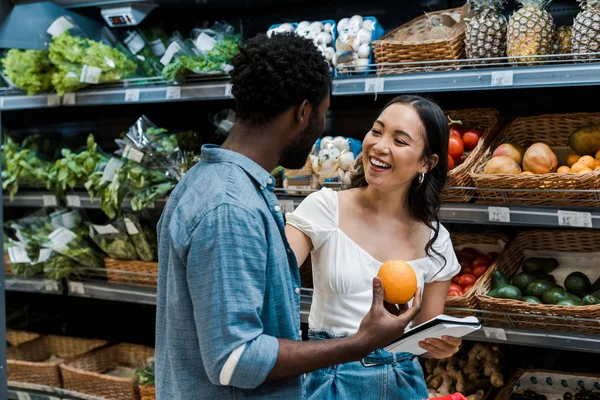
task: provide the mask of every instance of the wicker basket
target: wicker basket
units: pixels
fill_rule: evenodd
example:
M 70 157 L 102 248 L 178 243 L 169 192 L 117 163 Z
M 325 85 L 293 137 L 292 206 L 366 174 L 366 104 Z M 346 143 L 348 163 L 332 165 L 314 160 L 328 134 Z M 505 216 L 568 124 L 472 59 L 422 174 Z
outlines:
M 500 115 L 498 111 L 494 109 L 484 108 L 486 109 L 472 109 L 445 111 L 446 115 L 450 116 L 454 120 L 461 120 L 465 129 L 477 128 L 481 130 L 482 136 L 477 146 L 472 151 L 464 163 L 449 171 L 447 176 L 446 185 L 440 196 L 442 202 L 468 202 L 474 194 L 474 190 L 462 189 L 450 189 L 450 187 L 473 187 L 473 182 L 469 173 L 476 164 L 478 160 L 484 152 L 486 145 L 498 131 L 500 126 Z
M 104 375 L 108 372 L 120 367 L 136 368 L 146 363 L 147 359 L 154 356 L 154 349 L 140 345 L 128 344 L 119 344 L 98 350 L 76 360 L 60 365 L 65 389 L 100 397 L 105 397 L 112 400 L 139 400 L 139 393 L 136 377 L 126 378 Z
M 577 373 L 557 371 L 542 369 L 518 369 L 512 377 L 507 381 L 498 394 L 495 399 L 498 400 L 509 400 L 514 390 L 515 385 L 520 378 L 526 373 L 538 373 L 542 374 L 546 373 L 553 374 L 558 374 L 573 377 L 581 377 L 600 378 L 600 374 L 582 373 Z M 572 388 L 573 390 L 576 388 Z
M 442 14 L 457 14 L 462 15 L 463 8 L 452 9 L 429 13 L 421 16 L 391 31 L 380 39 L 373 42 L 373 50 L 376 64 L 395 63 L 405 63 L 444 60 L 454 60 L 463 59 L 465 54 L 465 22 L 459 22 L 454 25 L 448 38 L 426 40 L 419 42 L 408 42 L 404 40 L 396 40 L 395 36 L 398 31 L 409 29 L 412 33 L 426 33 L 430 24 L 430 18 Z M 379 73 L 417 72 L 423 70 L 423 67 L 407 68 L 396 70 L 393 66 L 389 71 L 385 69 L 390 67 L 384 65 L 379 67 Z M 448 66 L 437 68 L 438 70 L 449 69 L 458 69 L 456 65 L 448 64 Z
M 109 282 L 119 283 L 140 285 L 156 287 L 158 279 L 158 263 L 154 262 L 135 261 L 125 260 L 120 260 L 109 258 L 105 258 L 105 269 L 106 269 Z
M 479 196 L 483 202 L 490 203 L 571 206 L 600 206 L 600 200 L 595 193 L 575 192 L 569 193 L 568 190 L 582 190 L 597 189 L 600 184 L 600 171 L 584 174 L 560 174 L 554 173 L 535 175 L 511 175 L 501 174 L 497 175 L 483 174 L 484 168 L 496 147 L 503 143 L 511 143 L 526 147 L 538 142 L 543 142 L 552 147 L 568 147 L 568 138 L 576 129 L 593 124 L 600 124 L 600 113 L 577 113 L 573 114 L 557 114 L 517 118 L 501 132 L 483 153 L 471 171 L 470 175 L 478 188 L 491 188 L 504 189 L 500 191 L 480 191 Z M 552 193 L 547 190 L 563 190 L 568 192 Z M 529 189 L 534 191 L 517 191 L 516 189 Z
M 480 245 L 484 245 L 497 246 L 499 254 L 508 241 L 508 237 L 500 234 L 464 233 L 460 232 L 451 234 L 452 243 L 455 248 L 460 247 L 473 247 L 477 249 Z M 459 308 L 464 308 L 477 309 L 477 290 L 491 273 L 494 267 L 490 266 L 484 275 L 478 279 L 472 289 L 468 291 L 465 295 L 457 297 L 455 296 L 452 297 L 448 296 L 446 302 L 446 307 Z M 473 315 L 473 313 L 447 310 L 445 313 L 457 316 L 462 316 Z
M 7 360 L 8 380 L 53 387 L 62 387 L 59 365 L 63 361 L 73 359 L 107 344 L 105 341 L 67 337 L 53 336 L 45 336 L 7 349 Z
M 139 385 L 141 400 L 155 400 L 156 398 L 156 393 L 155 386 L 145 385 Z
M 34 340 L 40 337 L 40 334 L 31 332 L 8 329 L 6 331 L 6 342 L 12 347 Z
M 564 306 L 544 304 L 533 304 L 516 300 L 494 298 L 486 295 L 491 289 L 491 277 L 487 273 L 486 278 L 478 288 L 476 295 L 480 309 L 508 313 L 513 313 L 523 315 L 511 315 L 510 319 L 514 326 L 520 328 L 539 328 L 544 324 L 544 329 L 569 331 L 594 334 L 600 332 L 600 305 L 580 306 Z M 600 251 L 600 231 L 588 230 L 532 230 L 520 233 L 510 244 L 490 270 L 497 269 L 512 279 L 521 269 L 521 265 L 525 259 L 524 250 L 534 250 L 562 252 L 579 252 L 583 253 Z M 568 324 L 553 318 L 546 318 L 537 316 L 582 318 L 587 320 L 573 320 Z M 484 315 L 484 322 L 488 325 L 504 326 L 504 323 L 490 317 L 489 321 Z

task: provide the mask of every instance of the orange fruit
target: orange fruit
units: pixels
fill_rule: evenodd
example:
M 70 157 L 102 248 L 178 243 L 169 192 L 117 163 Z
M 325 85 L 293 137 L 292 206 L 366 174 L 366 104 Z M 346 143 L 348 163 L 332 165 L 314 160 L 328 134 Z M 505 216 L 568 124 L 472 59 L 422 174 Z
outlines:
M 578 174 L 591 173 L 594 171 L 590 168 L 586 167 L 585 168 L 578 172 Z
M 589 168 L 593 169 L 595 166 L 595 160 L 593 157 L 589 156 L 585 155 L 587 156 L 583 156 L 576 162 L 583 164 Z
M 405 304 L 414 297 L 417 287 L 417 277 L 413 268 L 406 262 L 398 260 L 392 260 L 384 263 L 380 268 L 377 275 L 382 281 L 384 292 L 384 297 L 387 302 L 393 304 Z
M 582 170 L 588 168 L 586 165 L 578 162 L 574 164 L 573 164 L 571 168 L 571 172 L 575 173 L 579 173 Z
M 562 174 L 571 173 L 571 169 L 567 166 L 562 166 L 558 168 L 557 173 Z
M 600 166 L 600 159 L 596 159 L 595 162 L 595 167 L 596 167 Z
M 566 165 L 569 167 L 573 167 L 571 166 L 576 163 L 580 158 L 580 156 L 574 153 L 573 153 L 569 155 L 566 161 Z
M 534 175 L 533 172 L 528 171 L 524 171 L 519 174 L 520 175 Z
M 595 155 L 595 159 L 600 159 L 600 150 L 598 150 Z

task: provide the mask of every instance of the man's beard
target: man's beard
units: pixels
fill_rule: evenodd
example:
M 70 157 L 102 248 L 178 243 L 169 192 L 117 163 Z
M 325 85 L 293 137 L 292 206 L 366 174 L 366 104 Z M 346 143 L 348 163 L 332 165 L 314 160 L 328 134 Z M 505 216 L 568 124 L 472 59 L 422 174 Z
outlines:
M 305 165 L 311 150 L 315 142 L 322 133 L 324 129 L 317 127 L 316 121 L 316 115 L 312 114 L 309 124 L 294 140 L 283 149 L 280 158 L 280 165 L 287 169 L 300 169 Z

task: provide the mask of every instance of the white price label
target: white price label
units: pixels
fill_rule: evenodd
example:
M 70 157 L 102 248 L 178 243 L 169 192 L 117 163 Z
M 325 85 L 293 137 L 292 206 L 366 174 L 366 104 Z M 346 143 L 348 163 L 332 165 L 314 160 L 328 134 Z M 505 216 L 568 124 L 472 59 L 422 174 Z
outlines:
M 172 42 L 169 46 L 164 53 L 160 61 L 164 66 L 168 65 L 172 60 L 176 53 L 181 50 L 181 49 L 180 45 L 176 42 Z
M 292 200 L 280 200 L 279 202 L 284 213 L 293 213 L 295 209 L 294 201 Z
M 138 89 L 127 89 L 125 92 L 125 96 L 124 101 L 127 102 L 138 102 L 140 98 L 140 90 Z
M 55 36 L 57 36 L 61 34 L 66 30 L 73 28 L 73 24 L 65 17 L 61 16 L 54 21 L 47 30 L 47 33 L 54 37 Z
M 94 229 L 97 233 L 101 235 L 112 234 L 119 234 L 119 231 L 113 225 L 109 224 L 107 225 L 92 225 Z
M 116 158 L 111 158 L 105 167 L 103 171 L 102 179 L 107 182 L 112 182 L 116 173 L 116 171 L 120 169 L 123 165 L 123 161 L 120 160 Z
M 76 103 L 76 94 L 74 93 L 65 93 L 63 96 L 62 100 L 62 104 L 65 105 L 75 105 Z
M 145 43 L 143 38 L 138 33 L 134 31 L 135 32 L 130 32 L 130 36 L 126 39 L 125 38 L 125 42 L 128 48 L 133 55 L 135 55 L 138 53 L 145 47 Z
M 29 394 L 24 392 L 16 392 L 16 393 L 18 400 L 31 400 L 31 398 Z
M 58 204 L 57 199 L 55 195 L 43 195 L 42 198 L 43 206 L 46 207 L 56 207 Z
M 85 291 L 84 284 L 80 282 L 69 282 L 69 291 L 70 293 L 81 294 L 81 295 L 85 294 Z
M 53 292 L 58 292 L 59 290 L 59 285 L 57 281 L 53 280 L 45 280 L 44 284 L 45 288 L 46 291 Z
M 81 216 L 78 210 L 75 210 L 61 214 L 62 224 L 62 226 L 67 227 L 65 228 L 71 229 L 75 228 L 81 221 Z
M 232 84 L 229 83 L 225 85 L 224 96 L 227 97 L 233 97 L 232 92 Z
M 385 82 L 383 78 L 371 78 L 365 80 L 365 87 L 364 92 L 367 93 L 376 93 L 374 94 L 380 93 L 384 91 L 385 83 Z
M 212 50 L 216 44 L 217 43 L 215 39 L 206 34 L 207 33 L 202 32 L 196 39 L 194 43 L 197 49 L 202 52 L 207 52 Z
M 125 222 L 127 231 L 129 235 L 134 235 L 139 234 L 139 230 L 137 228 L 136 224 L 129 219 L 130 218 L 125 218 L 124 220 Z
M 52 107 L 60 106 L 61 102 L 61 100 L 60 96 L 56 95 L 48 95 L 47 98 L 47 106 Z
M 487 338 L 505 341 L 507 340 L 506 334 L 504 329 L 498 328 L 487 327 L 483 327 L 482 329 L 486 337 Z
M 124 158 L 140 163 L 142 160 L 144 156 L 143 152 L 134 148 L 127 144 L 123 152 L 123 158 Z
M 8 253 L 11 263 L 31 263 L 31 260 L 25 248 L 21 246 L 13 246 L 8 249 Z
M 171 87 L 167 87 L 166 94 L 166 99 L 171 99 L 173 100 L 182 98 L 181 97 L 181 87 L 177 86 L 169 86 Z
M 77 195 L 67 195 L 66 197 L 66 201 L 67 207 L 78 208 L 82 207 L 81 206 L 81 200 L 79 196 Z
M 492 222 L 496 222 L 509 223 L 510 221 L 510 209 L 506 207 L 488 207 L 489 221 Z
M 513 81 L 514 75 L 513 71 L 495 71 L 491 73 L 491 87 L 506 86 L 513 86 Z
M 37 262 L 38 263 L 42 263 L 48 260 L 52 255 L 53 251 L 52 249 L 42 248 L 41 250 L 40 248 L 39 256 Z
M 58 252 L 62 252 L 67 248 L 68 244 L 76 238 L 76 234 L 68 229 L 63 227 L 60 227 L 52 232 L 48 237 L 50 240 L 52 249 L 54 249 Z
M 102 69 L 98 67 L 84 65 L 80 77 L 80 83 L 98 84 L 102 73 Z
M 578 212 L 566 211 L 558 210 L 558 222 L 560 226 L 592 228 L 592 218 L 591 213 L 585 212 Z
M 156 39 L 156 40 L 149 42 L 150 47 L 152 52 L 153 52 L 156 57 L 160 57 L 163 56 L 166 50 L 165 46 L 161 39 Z

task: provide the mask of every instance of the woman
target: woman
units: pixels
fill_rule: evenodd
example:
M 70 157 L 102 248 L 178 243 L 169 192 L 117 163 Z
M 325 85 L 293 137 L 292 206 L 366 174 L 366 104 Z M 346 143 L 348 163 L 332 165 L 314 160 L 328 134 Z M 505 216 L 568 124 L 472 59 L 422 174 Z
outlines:
M 355 334 L 372 301 L 372 280 L 385 260 L 405 260 L 413 267 L 423 291 L 422 310 L 412 324 L 416 326 L 442 313 L 451 279 L 460 269 L 448 232 L 438 221 L 439 194 L 444 185 L 447 172 L 448 127 L 444 113 L 436 104 L 417 96 L 400 96 L 388 103 L 363 141 L 362 161 L 357 160 L 358 166 L 351 189 L 340 192 L 324 189 L 307 197 L 293 214 L 287 214 L 286 234 L 300 266 L 311 252 L 314 292 L 309 321 L 309 339 L 315 340 L 339 337 Z M 305 381 L 308 399 L 424 399 L 428 397 L 422 370 L 416 357 L 409 353 L 390 353 L 380 349 L 359 362 L 334 366 L 311 373 Z M 457 338 L 445 337 L 444 340 L 428 339 L 420 344 L 428 356 L 440 359 L 449 357 L 457 352 L 462 340 Z

